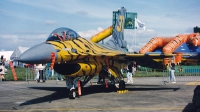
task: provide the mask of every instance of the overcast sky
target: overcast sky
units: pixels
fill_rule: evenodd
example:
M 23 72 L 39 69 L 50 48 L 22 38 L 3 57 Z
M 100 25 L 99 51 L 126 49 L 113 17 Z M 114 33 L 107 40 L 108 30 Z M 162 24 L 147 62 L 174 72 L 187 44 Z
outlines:
M 125 30 L 125 38 L 128 42 L 128 44 L 130 51 L 134 50 L 138 52 L 139 49 L 153 37 L 162 36 L 170 37 L 171 36 L 175 36 L 179 34 L 192 33 L 195 26 L 200 26 L 200 0 L 0 0 L 0 50 L 13 51 L 16 47 L 20 46 L 25 47 L 31 47 L 37 44 L 44 42 L 52 31 L 57 28 L 61 27 L 65 27 L 70 28 L 77 32 L 81 36 L 88 39 L 92 36 L 106 28 L 112 25 L 112 12 L 117 10 L 121 7 L 125 7 L 127 10 L 127 12 L 134 12 L 138 14 L 137 18 L 146 25 L 146 30 L 139 28 L 135 30 Z M 133 42 L 134 38 L 136 38 L 136 42 Z M 134 43 L 136 43 L 136 47 L 133 47 Z

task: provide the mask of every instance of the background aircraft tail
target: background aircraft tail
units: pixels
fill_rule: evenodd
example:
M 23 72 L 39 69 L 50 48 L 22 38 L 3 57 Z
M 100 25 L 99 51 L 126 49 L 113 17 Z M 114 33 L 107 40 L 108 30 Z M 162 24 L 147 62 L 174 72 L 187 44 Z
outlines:
M 118 13 L 116 13 L 112 16 L 116 16 L 116 20 L 114 21 L 116 21 L 113 25 L 113 29 L 112 38 L 110 40 L 105 43 L 108 45 L 115 46 L 117 48 L 126 48 L 127 44 L 127 43 L 124 39 L 124 25 L 125 19 L 126 9 L 124 7 L 120 7 L 122 8 L 118 10 Z

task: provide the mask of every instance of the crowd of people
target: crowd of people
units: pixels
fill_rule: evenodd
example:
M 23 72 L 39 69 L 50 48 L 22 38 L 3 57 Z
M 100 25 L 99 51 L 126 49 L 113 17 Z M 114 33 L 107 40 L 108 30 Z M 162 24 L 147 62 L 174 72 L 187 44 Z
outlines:
M 137 65 L 138 64 L 134 61 L 132 61 L 127 65 L 129 66 L 125 66 L 121 71 L 123 73 L 121 74 L 126 73 L 127 81 L 126 83 L 133 83 L 133 78 L 132 78 L 136 73 L 137 69 L 141 66 Z
M 0 61 L 0 81 L 5 81 L 5 76 L 4 75 L 6 74 L 7 70 L 4 65 L 2 61 Z
M 138 70 L 139 64 L 138 67 L 135 61 L 131 61 L 128 66 L 127 66 L 122 69 L 126 71 L 127 79 L 127 83 L 133 83 L 133 78 L 131 78 L 135 75 L 137 68 Z M 176 83 L 175 71 L 175 67 L 176 65 L 173 59 L 168 62 L 167 66 L 169 73 L 168 83 Z M 182 71 L 182 67 L 180 64 L 179 70 L 180 74 Z
M 48 64 L 34 64 L 35 78 L 36 81 L 39 82 L 40 82 L 40 80 L 44 82 L 53 76 L 54 76 L 54 72 L 56 76 L 56 81 L 60 81 L 61 80 L 62 82 L 63 78 L 62 75 L 56 72 L 53 71 L 55 70 L 51 68 L 50 63 L 46 63 Z

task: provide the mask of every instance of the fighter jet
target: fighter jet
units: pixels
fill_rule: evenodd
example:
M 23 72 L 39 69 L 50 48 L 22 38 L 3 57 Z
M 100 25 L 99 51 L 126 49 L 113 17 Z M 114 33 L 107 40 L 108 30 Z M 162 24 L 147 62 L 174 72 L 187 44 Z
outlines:
M 126 10 L 123 6 L 122 8 L 118 10 L 119 15 L 116 21 L 116 24 L 113 25 L 112 38 L 104 44 L 96 43 L 81 37 L 73 30 L 69 28 L 62 27 L 55 30 L 50 34 L 46 41 L 42 43 L 31 48 L 25 52 L 19 57 L 18 61 L 25 63 L 33 64 L 44 63 L 52 63 L 52 58 L 51 56 L 52 52 L 55 53 L 55 57 L 54 70 L 58 73 L 63 75 L 66 79 L 66 83 L 67 87 L 70 91 L 69 98 L 74 99 L 77 95 L 76 93 L 79 81 L 81 81 L 81 85 L 82 87 L 95 76 L 99 75 L 99 76 L 103 78 L 107 78 L 114 84 L 119 84 L 119 89 L 125 89 L 125 84 L 123 76 L 121 72 L 121 69 L 127 66 L 130 62 L 135 61 L 142 66 L 145 66 L 155 68 L 161 68 L 163 67 L 162 63 L 159 63 L 153 60 L 154 57 L 159 57 L 161 58 L 174 56 L 176 54 L 145 54 L 131 53 L 126 50 L 127 43 L 124 39 L 124 19 Z

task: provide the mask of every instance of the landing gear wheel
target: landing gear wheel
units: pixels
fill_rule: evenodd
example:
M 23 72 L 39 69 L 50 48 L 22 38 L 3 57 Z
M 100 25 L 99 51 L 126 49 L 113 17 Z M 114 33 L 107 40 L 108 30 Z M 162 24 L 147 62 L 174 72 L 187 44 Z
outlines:
M 70 90 L 69 97 L 69 99 L 75 99 L 76 95 L 76 93 L 75 89 L 71 89 L 73 90 Z
M 125 81 L 124 80 L 120 80 L 119 85 L 119 90 L 125 90 Z

